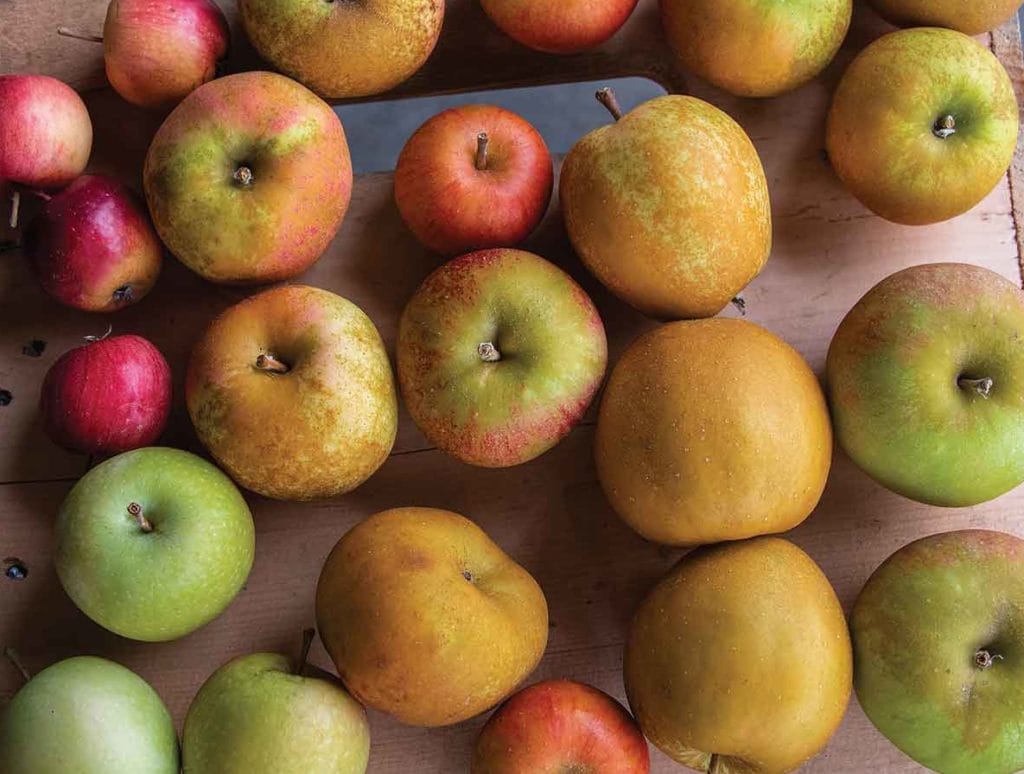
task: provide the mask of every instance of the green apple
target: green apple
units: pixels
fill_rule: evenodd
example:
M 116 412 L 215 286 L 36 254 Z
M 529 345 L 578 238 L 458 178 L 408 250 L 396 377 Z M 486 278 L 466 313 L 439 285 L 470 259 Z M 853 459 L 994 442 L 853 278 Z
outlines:
M 1014 283 L 982 267 L 950 263 L 915 266 L 889 276 L 868 292 L 842 321 L 829 349 L 826 372 L 834 426 L 838 442 L 857 465 L 883 485 L 904 496 L 934 505 L 965 506 L 987 501 L 1024 482 L 1024 295 Z
M 185 774 L 363 774 L 367 767 L 370 743 L 368 723 L 363 709 L 334 678 L 305 665 L 303 657 L 297 666 L 285 656 L 272 653 L 260 653 L 236 658 L 218 669 L 204 684 L 190 706 L 183 731 L 183 763 Z
M 59 662 L 42 671 L 21 688 L 0 717 L 0 772 L 7 774 L 179 774 L 179 757 L 176 733 L 169 712 L 153 688 L 133 672 L 111 661 L 82 655 Z
M 1024 540 L 1001 532 L 970 530 L 930 536 L 901 548 L 873 573 L 854 605 L 850 621 L 854 647 L 856 692 L 863 710 L 880 731 L 909 756 L 941 774 L 1010 774 L 1024 769 L 1024 696 L 1021 683 L 1024 666 Z
M 57 520 L 56 570 L 68 595 L 84 613 L 102 626 L 125 637 L 146 641 L 163 641 L 182 637 L 209 622 L 223 611 L 244 585 L 253 562 L 255 543 L 254 526 L 248 506 L 233 483 L 214 465 L 186 451 L 152 446 L 118 455 L 93 468 L 74 486 L 62 505 Z

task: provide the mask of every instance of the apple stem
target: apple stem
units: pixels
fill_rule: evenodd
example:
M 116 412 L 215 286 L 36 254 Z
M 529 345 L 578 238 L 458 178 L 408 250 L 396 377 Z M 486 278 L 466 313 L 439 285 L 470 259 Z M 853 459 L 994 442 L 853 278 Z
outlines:
M 57 33 L 62 36 L 92 42 L 99 43 L 103 43 L 103 37 L 101 36 L 79 32 L 63 26 L 59 26 L 57 29 Z
M 127 507 L 128 513 L 136 519 L 141 530 L 145 533 L 151 533 L 154 528 L 151 522 L 144 516 L 142 506 L 135 502 L 131 502 Z
M 993 379 L 988 377 L 982 378 L 977 378 L 960 377 L 957 382 L 958 386 L 964 390 L 972 390 L 985 399 L 989 398 L 994 384 Z
M 108 324 L 107 330 L 101 335 L 94 335 L 90 334 L 83 337 L 86 342 L 90 343 L 94 343 L 105 339 L 111 335 L 113 328 L 112 324 Z
M 262 354 L 257 357 L 255 365 L 258 369 L 272 373 L 283 374 L 288 373 L 290 369 L 288 365 L 279 360 L 274 356 L 270 354 Z
M 21 660 L 19 655 L 16 650 L 8 646 L 3 651 L 4 655 L 8 660 L 17 670 L 21 675 L 27 684 L 31 679 L 31 675 Z
M 315 628 L 308 628 L 303 631 L 302 643 L 300 653 L 295 672 L 296 676 L 302 676 L 308 663 L 308 658 L 312 643 L 315 636 Z
M 946 139 L 956 133 L 956 121 L 954 115 L 946 115 L 937 121 L 933 128 L 933 133 L 940 139 Z
M 502 359 L 502 355 L 495 345 L 491 342 L 485 342 L 478 345 L 477 351 L 480 358 L 483 362 L 497 362 Z
M 253 175 L 252 171 L 248 166 L 242 165 L 236 169 L 232 176 L 233 180 L 242 187 L 250 187 L 253 183 Z
M 721 756 L 717 754 L 711 754 L 708 764 L 707 774 L 722 774 L 724 771 L 724 767 Z
M 596 92 L 596 98 L 609 112 L 616 122 L 623 117 L 623 112 L 614 91 L 611 87 L 604 87 Z
M 481 171 L 486 170 L 488 162 L 488 153 L 489 137 L 486 132 L 482 132 L 477 135 L 477 148 L 475 162 L 475 168 Z
M 18 225 L 20 208 L 20 201 L 21 197 L 19 191 L 15 190 L 11 196 L 11 204 L 9 224 L 12 229 L 16 229 Z

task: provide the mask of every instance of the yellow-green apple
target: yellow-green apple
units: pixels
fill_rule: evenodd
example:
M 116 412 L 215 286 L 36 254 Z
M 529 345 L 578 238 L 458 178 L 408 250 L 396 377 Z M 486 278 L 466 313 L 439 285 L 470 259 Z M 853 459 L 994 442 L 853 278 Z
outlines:
M 577 253 L 593 274 L 620 298 L 650 316 L 669 319 L 704 317 L 716 314 L 761 271 L 770 253 L 772 228 L 767 183 L 757 152 L 742 128 L 722 111 L 697 98 L 667 95 L 647 102 L 609 126 L 595 130 L 579 141 L 567 156 L 561 173 L 560 196 L 568 234 Z M 621 113 L 608 89 L 598 93 L 616 116 Z
M 546 600 L 535 580 L 471 521 L 450 511 L 408 507 L 376 513 L 346 533 L 331 552 L 322 570 L 316 593 L 316 615 L 321 637 L 347 688 L 363 703 L 414 726 L 441 726 L 457 723 L 483 712 L 508 696 L 539 662 L 547 643 L 548 621 Z
M 568 680 L 553 680 L 535 684 L 516 693 L 497 710 L 482 729 L 475 744 L 470 774 L 564 774 L 575 772 L 590 774 L 649 774 L 650 763 L 647 743 L 635 721 L 620 704 L 602 691 L 585 684 Z
M 945 774 L 1010 774 L 1024 769 L 1024 694 L 1020 689 L 1020 660 L 1024 651 L 1024 540 L 1003 532 L 968 530 L 934 535 L 909 544 L 890 557 L 873 573 L 856 601 L 850 619 L 855 661 L 855 685 L 860 705 L 877 728 L 903 752 L 930 769 Z
M 277 69 L 295 78 L 326 98 L 346 98 L 367 96 L 386 91 L 408 79 L 425 63 L 437 43 L 444 15 L 444 0 L 255 0 L 240 0 L 239 7 L 245 31 L 258 52 Z
M 182 745 L 183 769 L 188 774 L 365 774 L 370 746 L 369 728 L 364 710 L 333 677 L 305 664 L 274 653 L 258 653 L 234 659 L 220 668 L 205 682 L 191 704 L 184 725 Z
M 0 771 L 10 774 L 179 774 L 178 741 L 171 716 L 156 692 L 137 674 L 113 662 L 92 656 L 79 656 L 60 661 L 37 674 L 17 692 L 0 717 Z
M 824 748 L 842 720 L 852 692 L 852 650 L 843 610 L 829 581 L 812 559 L 798 547 L 780 538 L 764 537 L 700 549 L 687 555 L 647 596 L 630 625 L 624 659 L 624 679 L 629 703 L 645 735 L 665 753 L 684 766 L 714 774 L 783 774 L 797 769 Z
M 792 90 L 810 81 L 832 61 L 846 36 L 852 16 L 852 0 L 797 0 L 793 2 L 765 2 L 761 0 L 660 0 L 661 11 L 668 41 L 684 67 L 734 95 L 749 97 L 768 97 Z
M 598 476 L 609 502 L 625 521 L 647 539 L 670 545 L 696 545 L 786 531 L 801 523 L 819 503 L 831 465 L 832 433 L 826 401 L 812 369 L 792 347 L 760 326 L 739 319 L 718 319 L 670 323 L 641 336 L 629 347 L 612 372 L 600 408 L 594 442 Z
M 896 25 L 916 27 L 945 27 L 957 30 L 968 35 L 978 35 L 995 28 L 1012 17 L 1021 4 L 1021 0 L 869 0 L 872 7 L 882 16 Z
M 519 243 L 532 233 L 547 210 L 553 187 L 552 161 L 544 140 L 532 125 L 513 112 L 491 105 L 470 105 L 449 109 L 431 118 L 413 134 L 400 155 L 395 172 L 395 200 L 402 217 L 419 241 L 433 250 L 446 255 L 456 255 L 483 248 L 506 247 Z
M 481 0 L 482 8 L 500 29 L 521 44 L 543 52 L 562 54 L 578 53 L 597 47 L 612 37 L 628 19 L 637 5 L 637 0 L 564 0 L 555 4 L 544 0 Z
M 133 192 L 112 178 L 99 175 L 83 175 L 47 201 L 25 230 L 24 249 L 36 277 L 46 292 L 63 304 L 86 311 L 110 312 L 137 301 L 147 294 L 157 280 L 162 262 L 162 248 L 142 203 Z
M 416 424 L 433 444 L 466 463 L 488 467 L 506 467 L 529 461 L 555 446 L 582 417 L 602 381 L 607 361 L 606 335 L 599 314 L 586 293 L 562 270 L 534 254 L 518 250 L 498 249 L 468 254 L 444 264 L 424 281 L 404 310 L 400 321 L 397 351 L 398 373 L 404 401 Z
M 55 567 L 63 587 L 75 604 L 96 623 L 122 636 L 143 641 L 166 641 L 187 635 L 217 617 L 242 589 L 253 563 L 255 536 L 251 514 L 239 491 L 219 469 L 198 456 L 176 449 L 149 447 L 123 453 L 96 466 L 82 477 L 64 500 L 57 517 Z
M 935 505 L 967 507 L 996 497 L 1024 482 L 1024 339 L 1024 295 L 1015 283 L 976 265 L 948 263 L 916 266 L 893 274 L 871 289 L 843 319 L 830 345 L 826 370 L 829 396 L 837 440 L 854 462 L 879 483 L 906 497 Z
M 1018 106 L 1010 79 L 1002 65 L 985 46 L 958 32 L 933 27 L 896 31 L 878 39 L 861 52 L 847 70 L 835 92 L 827 123 L 827 151 L 836 173 L 849 190 L 868 208 L 889 221 L 909 225 L 922 225 L 942 221 L 964 213 L 980 202 L 1005 175 L 1016 147 L 1019 124 Z
M 287 285 L 262 292 L 226 310 L 210 326 L 192 352 L 185 381 L 185 400 L 198 436 L 221 465 L 240 485 L 271 498 L 294 500 L 327 498 L 353 490 L 387 460 L 397 432 L 397 398 L 390 364 L 377 328 L 361 309 L 349 301 L 323 289 L 299 285 Z
M 227 283 L 259 283 L 285 279 L 301 273 L 319 258 L 339 228 L 349 203 L 352 185 L 351 163 L 344 129 L 333 109 L 300 84 L 274 73 L 248 72 L 216 79 L 196 89 L 172 112 L 154 136 L 144 164 L 144 190 L 157 231 L 172 253 L 191 269 L 211 281 Z
M 54 442 L 68 449 L 89 454 L 115 454 L 155 443 L 164 430 L 171 405 L 172 392 L 170 367 L 160 351 L 146 339 L 135 335 L 123 335 L 91 341 L 62 355 L 47 372 L 41 390 L 40 406 L 46 432 Z

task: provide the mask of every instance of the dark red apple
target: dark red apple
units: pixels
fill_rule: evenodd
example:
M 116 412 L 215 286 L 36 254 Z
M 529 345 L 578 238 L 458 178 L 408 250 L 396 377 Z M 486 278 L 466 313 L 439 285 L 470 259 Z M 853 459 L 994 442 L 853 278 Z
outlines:
M 552 680 L 533 685 L 516 693 L 493 714 L 481 731 L 475 745 L 471 774 L 561 774 L 565 772 L 586 772 L 590 774 L 647 774 L 650 769 L 648 746 L 638 726 L 628 712 L 610 696 L 588 685 L 568 680 Z
M 161 267 L 162 248 L 143 205 L 133 192 L 113 178 L 97 175 L 84 175 L 49 200 L 26 229 L 24 236 L 25 252 L 40 283 L 49 294 L 62 303 L 86 311 L 109 312 L 141 299 L 155 283 Z
M 449 109 L 428 120 L 410 139 L 400 155 L 395 174 L 395 198 L 399 210 L 407 225 L 424 245 L 447 256 L 487 248 L 514 246 L 527 237 L 536 227 L 548 208 L 553 184 L 552 162 L 544 140 L 532 125 L 516 114 L 492 105 L 473 105 Z
M 146 339 L 135 335 L 122 335 L 109 338 L 95 339 L 62 355 L 46 373 L 41 392 L 40 406 L 47 434 L 56 443 L 70 450 L 93 454 L 113 454 L 153 444 L 164 430 L 171 405 L 171 373 L 169 365 L 158 349 Z

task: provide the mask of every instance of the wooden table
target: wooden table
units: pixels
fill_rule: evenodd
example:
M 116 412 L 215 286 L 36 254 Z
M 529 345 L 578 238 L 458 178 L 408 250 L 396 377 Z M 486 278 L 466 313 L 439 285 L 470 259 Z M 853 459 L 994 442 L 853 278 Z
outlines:
M 14 399 L 0 410 L 0 557 L 17 557 L 29 570 L 22 582 L 0 577 L 0 643 L 16 647 L 31 671 L 80 652 L 107 656 L 136 670 L 156 687 L 180 723 L 199 684 L 230 657 L 258 650 L 296 650 L 302 628 L 312 624 L 315 581 L 327 552 L 346 530 L 376 510 L 399 505 L 441 506 L 470 516 L 534 574 L 548 594 L 552 626 L 547 654 L 532 680 L 560 676 L 583 679 L 622 699 L 621 657 L 627 621 L 646 591 L 678 558 L 679 552 L 644 542 L 621 523 L 600 494 L 591 457 L 593 414 L 553 451 L 531 464 L 499 472 L 463 466 L 430 446 L 404 412 L 394 453 L 369 483 L 342 499 L 310 505 L 283 504 L 249 496 L 258 529 L 256 562 L 248 585 L 228 611 L 211 625 L 177 642 L 153 645 L 130 642 L 105 632 L 80 613 L 62 592 L 52 566 L 52 520 L 63 496 L 92 461 L 56 448 L 42 434 L 36 410 L 40 381 L 54 359 L 92 332 L 138 332 L 152 339 L 169 358 L 175 373 L 175 410 L 163 443 L 200 451 L 182 404 L 182 377 L 188 351 L 211 317 L 248 293 L 205 284 L 171 259 L 150 298 L 113 316 L 94 316 L 58 307 L 36 287 L 16 250 L 0 255 L 0 384 Z M 736 117 L 751 135 L 764 161 L 773 197 L 776 245 L 767 269 L 744 293 L 749 316 L 796 345 L 820 374 L 829 341 L 841 317 L 871 285 L 901 267 L 949 259 L 982 264 L 1020 283 L 1022 169 L 1020 147 L 1011 174 L 973 212 L 930 228 L 896 227 L 871 215 L 842 189 L 823 155 L 823 120 L 831 91 L 852 55 L 888 28 L 868 11 L 858 7 L 851 34 L 837 60 L 819 80 L 793 94 L 767 101 L 736 100 L 673 69 L 658 25 L 656 0 L 642 0 L 636 14 L 616 38 L 595 53 L 561 58 L 530 53 L 503 37 L 487 22 L 474 0 L 449 0 L 444 35 L 432 61 L 394 96 L 639 74 L 710 100 Z M 828 489 L 814 515 L 790 536 L 823 566 L 847 608 L 876 564 L 912 538 L 953 528 L 986 527 L 1024 533 L 1024 489 L 977 508 L 946 510 L 915 504 L 879 488 L 837 451 Z M 369 313 L 392 350 L 403 303 L 439 260 L 420 248 L 402 224 L 392 201 L 391 174 L 358 177 L 350 213 L 326 255 L 301 280 L 345 295 Z M 86 90 L 103 85 L 100 47 L 58 37 L 53 31 L 58 22 L 100 30 L 106 0 L 8 0 L 0 5 L 0 71 L 46 71 Z M 408 729 L 373 711 L 371 772 L 452 773 L 466 771 L 471 742 L 483 718 L 442 730 Z M 137 188 L 145 149 L 160 119 L 129 107 L 105 87 L 85 95 L 97 132 L 91 168 L 118 175 Z M 879 736 L 854 702 L 833 743 L 804 771 L 837 774 L 922 771 Z M 608 329 L 613 361 L 637 334 L 653 325 L 604 291 L 582 268 L 566 241 L 556 201 L 528 247 L 567 268 L 595 298 Z M 986 38 L 1013 78 L 1020 98 L 1024 76 L 1018 27 L 1015 20 Z M 235 70 L 258 64 L 240 34 L 232 6 Z M 14 670 L 0 663 L 0 704 L 21 684 Z M 681 770 L 654 750 L 654 772 Z M 46 342 L 41 357 L 22 352 L 33 339 Z M 312 660 L 328 667 L 327 655 L 317 644 Z

